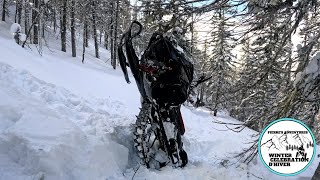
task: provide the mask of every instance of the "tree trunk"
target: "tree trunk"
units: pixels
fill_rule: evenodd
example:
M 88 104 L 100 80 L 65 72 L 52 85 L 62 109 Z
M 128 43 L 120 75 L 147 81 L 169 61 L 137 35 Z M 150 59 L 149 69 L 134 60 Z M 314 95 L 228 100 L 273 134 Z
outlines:
M 18 0 L 17 2 L 16 0 L 16 6 L 15 19 L 15 23 L 21 24 L 22 9 L 22 0 Z
M 34 22 L 33 31 L 33 44 L 38 44 L 39 42 L 38 31 L 39 33 L 39 17 L 38 13 L 39 15 L 38 9 L 39 11 L 39 0 L 34 0 L 34 8 L 32 12 L 32 22 Z
M 53 24 L 54 28 L 53 26 L 54 30 L 54 33 L 56 33 L 57 22 L 56 21 L 56 8 L 54 8 L 53 11 Z
M 102 40 L 102 33 L 103 35 L 102 31 L 103 33 L 102 29 L 104 28 L 100 29 L 99 33 L 100 31 L 99 36 L 99 43 L 101 46 Z
M 15 21 L 13 22 L 17 23 L 17 19 L 18 9 L 18 3 L 16 2 L 15 16 L 14 20 L 15 18 Z
M 60 24 L 61 38 L 61 50 L 64 52 L 66 52 L 66 32 L 67 16 L 67 0 L 64 0 L 64 4 L 63 5 L 61 14 L 60 19 L 60 23 L 61 25 Z
M 92 14 L 93 30 L 94 40 L 95 50 L 95 54 L 96 58 L 99 58 L 99 47 L 97 33 L 96 22 L 95 5 L 94 1 L 92 1 L 93 11 L 92 9 Z
M 5 21 L 6 9 L 6 1 L 8 0 L 3 0 L 2 13 L 2 21 Z
M 21 1 L 18 1 L 18 11 L 17 20 L 18 24 L 21 24 L 22 14 L 22 5 L 23 1 L 22 3 L 23 0 L 19 0 Z
M 114 27 L 113 23 L 114 24 L 113 20 L 114 14 L 114 2 L 111 2 L 111 11 L 110 26 L 110 49 L 111 53 L 110 51 L 111 57 L 110 56 L 111 60 L 111 64 L 113 67 L 114 51 L 114 40 L 113 36 L 114 32 Z
M 87 39 L 86 40 L 87 37 L 86 33 L 87 33 L 86 27 L 87 29 L 87 23 L 85 19 L 83 30 L 83 44 L 82 59 L 82 63 L 84 63 L 85 55 L 85 51 Z
M 213 108 L 214 114 L 214 116 L 217 116 L 218 108 L 220 93 L 220 85 L 219 87 L 218 85 L 216 94 L 215 99 L 215 103 Z M 221 85 L 221 83 L 219 83 L 217 84 Z
M 197 107 L 199 106 L 203 106 L 204 104 L 204 98 L 205 88 L 205 84 L 203 83 L 200 84 L 199 93 L 199 99 L 197 100 L 198 102 Z M 207 43 L 208 45 L 207 40 L 207 36 L 205 39 L 204 48 L 204 53 L 203 51 L 204 58 L 203 56 L 205 62 L 207 59 L 207 48 L 208 50 Z M 205 71 L 204 66 L 204 62 L 201 63 L 203 63 L 201 67 L 200 66 L 200 71 L 203 72 Z
M 75 34 L 75 11 L 74 13 L 75 7 L 75 0 L 72 0 L 71 9 L 71 37 L 72 53 L 72 57 L 76 57 L 76 49 Z
M 202 83 L 200 86 L 199 99 L 200 103 L 199 101 L 200 105 L 199 103 L 200 107 L 203 103 L 204 99 L 204 86 Z
M 319 180 L 320 178 L 320 163 L 319 163 L 315 172 L 311 180 Z
M 42 22 L 41 20 L 41 27 L 42 25 L 41 30 L 42 30 L 41 35 L 44 40 L 45 38 L 45 30 L 46 22 L 44 21 Z
M 191 55 L 193 53 L 194 45 L 194 14 L 192 13 L 191 23 L 190 27 L 191 35 L 191 50 L 190 48 Z
M 88 46 L 89 36 L 89 31 L 88 24 L 86 21 L 84 26 L 85 32 L 85 37 L 86 35 L 85 40 L 85 46 L 88 47 L 90 46 Z
M 28 9 L 26 8 L 24 8 L 24 20 L 25 30 L 25 34 L 27 34 L 29 27 L 29 18 Z
M 109 39 L 108 33 L 106 30 L 104 33 L 104 45 L 107 50 L 108 48 L 108 37 Z
M 117 58 L 116 54 L 117 50 L 116 51 L 117 45 L 117 38 L 118 34 L 117 33 L 118 27 L 118 23 L 119 19 L 118 21 L 119 11 L 119 0 L 117 0 L 116 5 L 115 23 L 114 32 L 114 51 L 113 49 L 114 55 L 112 61 L 113 61 L 112 66 L 113 64 L 113 69 L 116 69 L 116 62 Z

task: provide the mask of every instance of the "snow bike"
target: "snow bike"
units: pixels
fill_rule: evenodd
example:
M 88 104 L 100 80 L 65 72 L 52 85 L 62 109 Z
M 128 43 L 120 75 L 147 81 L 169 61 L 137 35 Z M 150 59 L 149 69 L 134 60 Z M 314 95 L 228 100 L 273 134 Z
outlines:
M 187 60 L 183 53 L 179 52 L 174 46 L 168 38 L 156 32 L 151 38 L 148 46 L 141 59 L 138 58 L 132 45 L 132 39 L 136 37 L 141 33 L 142 26 L 139 22 L 134 21 L 127 32 L 122 36 L 120 45 L 118 47 L 119 62 L 127 82 L 130 83 L 126 67 L 129 66 L 134 77 L 142 98 L 142 106 L 136 121 L 134 135 L 134 145 L 143 164 L 150 168 L 158 169 L 169 164 L 175 167 L 184 167 L 188 162 L 188 157 L 186 152 L 183 148 L 183 144 L 181 138 L 185 131 L 180 109 L 181 104 L 187 99 L 191 83 L 193 79 L 193 64 Z M 134 33 L 131 32 L 134 25 L 138 26 L 138 32 Z M 126 52 L 124 56 L 123 47 L 124 45 Z

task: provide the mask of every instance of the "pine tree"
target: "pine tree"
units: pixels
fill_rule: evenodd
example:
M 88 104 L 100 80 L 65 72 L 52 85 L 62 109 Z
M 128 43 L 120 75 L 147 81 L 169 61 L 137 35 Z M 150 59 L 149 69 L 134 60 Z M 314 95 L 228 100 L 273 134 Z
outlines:
M 288 17 L 282 14 L 280 15 L 274 14 L 268 17 L 268 24 L 267 28 L 259 29 L 257 34 L 248 39 L 245 46 L 246 50 L 243 59 L 243 67 L 239 79 L 234 88 L 235 94 L 235 99 L 239 99 L 240 104 L 235 102 L 235 108 L 232 112 L 232 115 L 245 122 L 250 127 L 257 130 L 262 130 L 271 120 L 279 118 L 276 111 L 278 103 L 285 95 L 285 93 L 290 87 L 292 79 L 291 69 L 292 67 L 292 43 L 288 39 L 286 31 L 292 27 L 287 21 Z M 255 15 L 260 16 L 260 11 Z
M 228 9 L 223 8 L 216 10 L 216 14 L 213 20 L 212 41 L 211 41 L 213 48 L 209 62 L 208 62 L 210 67 L 209 70 L 213 78 L 209 81 L 209 85 L 206 92 L 207 96 L 210 94 L 210 105 L 216 117 L 218 109 L 226 109 L 229 107 L 226 103 L 228 102 L 228 92 L 232 84 L 232 77 L 234 73 L 234 61 L 233 63 L 234 57 L 231 51 L 232 51 L 233 47 L 232 32 L 230 29 L 234 24 L 228 18 L 226 14 L 230 13 Z

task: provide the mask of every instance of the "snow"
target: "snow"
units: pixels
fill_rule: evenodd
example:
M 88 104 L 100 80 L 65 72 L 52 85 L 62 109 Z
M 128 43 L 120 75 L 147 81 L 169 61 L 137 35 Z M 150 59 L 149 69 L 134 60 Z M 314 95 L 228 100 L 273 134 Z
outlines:
M 320 52 L 317 52 L 311 59 L 310 61 L 304 70 L 305 71 L 299 72 L 297 74 L 294 83 L 295 87 L 300 81 L 301 84 L 302 82 L 304 86 L 305 85 L 310 86 L 310 81 L 311 81 L 317 78 L 320 74 Z M 305 88 L 306 90 L 309 88 Z
M 67 91 L 60 89 L 53 85 L 37 79 L 25 71 L 16 71 L 10 66 L 1 63 L 0 66 L 1 71 L 0 76 L 0 87 L 7 87 L 0 89 L 0 96 L 4 97 L 0 103 L 1 110 L 0 111 L 2 122 L 1 126 L 0 151 L 8 156 L 15 162 L 21 166 L 26 167 L 27 175 L 34 175 L 40 172 L 44 169 L 46 179 L 90 179 L 93 173 L 98 178 L 103 178 L 105 174 L 123 171 L 126 165 L 127 160 L 128 150 L 121 145 L 114 142 L 102 132 L 96 129 L 85 127 L 93 123 L 99 123 L 99 118 L 96 114 L 101 114 L 108 118 L 108 113 L 90 109 L 85 101 L 78 99 Z M 101 124 L 101 130 L 106 131 L 111 130 Z M 84 121 L 81 128 L 77 124 L 80 119 Z M 0 166 L 0 173 L 5 175 L 9 172 L 3 171 Z M 12 179 L 16 176 L 9 175 Z M 78 111 L 82 112 L 81 117 Z M 94 118 L 97 122 L 92 122 Z
M 26 42 L 26 34 L 20 33 L 19 32 L 19 37 L 20 41 L 24 42 L 25 40 Z
M 10 28 L 10 32 L 12 33 L 21 32 L 21 26 L 17 23 L 13 23 Z
M 189 157 L 189 164 L 184 168 L 165 167 L 158 171 L 139 166 L 138 158 L 133 149 L 132 131 L 135 118 L 139 111 L 140 101 L 139 93 L 135 84 L 127 84 L 120 69 L 114 71 L 110 65 L 93 57 L 93 48 L 88 48 L 85 64 L 81 64 L 81 58 L 71 58 L 69 54 L 60 52 L 58 48 L 58 41 L 50 47 L 57 47 L 49 50 L 45 49 L 42 57 L 31 45 L 31 49 L 23 49 L 10 38 L 10 32 L 3 29 L 9 25 L 0 23 L 0 122 L 0 180 L 41 179 L 55 180 L 120 179 L 130 179 L 134 176 L 134 180 L 151 179 L 200 179 L 235 179 L 239 180 L 256 179 L 284 179 L 268 171 L 256 157 L 250 165 L 242 164 L 231 157 L 249 145 L 246 144 L 256 132 L 247 128 L 240 133 L 230 131 L 224 125 L 213 123 L 217 121 L 239 123 L 238 121 L 220 112 L 217 117 L 213 117 L 208 110 L 202 108 L 182 107 L 182 113 L 186 130 L 183 140 L 185 149 Z M 317 157 L 312 165 L 306 171 L 295 177 L 289 177 L 286 179 L 310 179 L 314 172 L 319 161 Z M 109 55 L 101 47 L 102 55 Z
M 320 74 L 320 52 L 318 52 L 311 60 L 306 68 L 305 73 L 308 74 L 313 74 L 313 78 L 314 78 Z
M 183 32 L 182 28 L 180 27 L 175 27 L 174 30 L 176 32 L 182 34 Z

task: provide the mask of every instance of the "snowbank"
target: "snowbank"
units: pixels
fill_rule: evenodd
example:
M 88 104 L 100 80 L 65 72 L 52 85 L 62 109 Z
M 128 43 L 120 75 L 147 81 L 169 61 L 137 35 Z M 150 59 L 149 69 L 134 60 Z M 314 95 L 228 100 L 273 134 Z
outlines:
M 13 33 L 21 32 L 21 26 L 17 23 L 13 23 L 10 28 L 10 32 Z
M 128 149 L 121 145 L 112 141 L 106 133 L 101 133 L 86 127 L 85 124 L 79 126 L 77 115 L 82 114 L 84 117 L 88 111 L 91 115 L 86 116 L 87 123 L 91 123 L 92 115 L 104 113 L 91 110 L 86 102 L 76 97 L 65 90 L 37 79 L 25 71 L 17 71 L 7 65 L 0 63 L 0 95 L 2 99 L 0 102 L 0 115 L 1 119 L 0 140 L 0 159 L 4 161 L 9 158 L 13 165 L 13 169 L 8 170 L 4 170 L 0 167 L 1 179 L 16 179 L 16 165 L 23 171 L 19 173 L 32 177 L 41 174 L 47 179 L 103 179 L 107 177 L 119 177 L 126 167 L 128 159 Z M 105 128 L 105 132 L 111 129 Z

